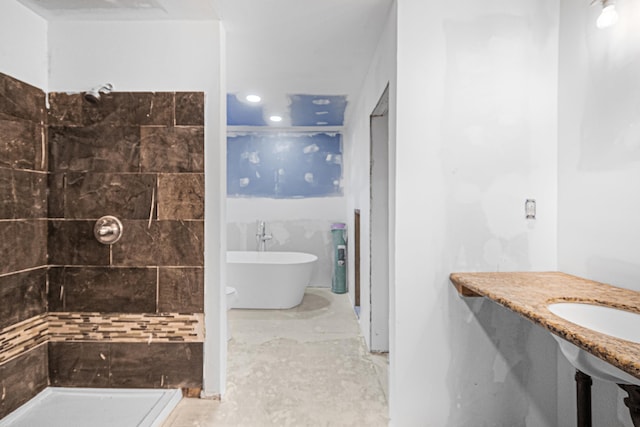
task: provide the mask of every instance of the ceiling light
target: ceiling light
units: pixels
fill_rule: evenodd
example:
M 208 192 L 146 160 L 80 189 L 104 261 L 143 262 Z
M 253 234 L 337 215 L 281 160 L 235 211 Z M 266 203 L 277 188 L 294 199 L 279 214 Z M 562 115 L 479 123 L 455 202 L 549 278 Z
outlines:
M 261 101 L 261 97 L 257 95 L 253 94 L 250 94 L 246 96 L 246 100 L 249 102 L 254 103 L 258 103 Z
M 316 99 L 312 100 L 312 103 L 316 105 L 327 105 L 331 103 L 332 102 L 328 99 Z
M 603 29 L 612 26 L 618 22 L 619 16 L 615 8 L 614 0 L 596 0 L 596 2 L 600 2 L 603 8 L 601 13 L 597 19 L 596 25 L 599 29 Z
M 277 115 L 273 115 L 269 117 L 269 120 L 273 122 L 280 122 L 282 121 L 282 117 Z

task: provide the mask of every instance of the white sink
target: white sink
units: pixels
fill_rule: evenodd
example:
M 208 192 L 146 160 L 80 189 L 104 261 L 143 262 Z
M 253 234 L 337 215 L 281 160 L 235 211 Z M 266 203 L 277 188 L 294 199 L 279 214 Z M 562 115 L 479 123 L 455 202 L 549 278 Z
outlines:
M 548 305 L 548 309 L 554 314 L 574 324 L 617 338 L 633 342 L 640 343 L 640 314 L 619 309 L 586 303 L 561 302 Z M 563 354 L 576 368 L 593 377 L 603 380 L 621 384 L 629 384 L 640 385 L 640 379 L 633 376 L 594 356 L 562 338 L 552 335 L 558 343 Z

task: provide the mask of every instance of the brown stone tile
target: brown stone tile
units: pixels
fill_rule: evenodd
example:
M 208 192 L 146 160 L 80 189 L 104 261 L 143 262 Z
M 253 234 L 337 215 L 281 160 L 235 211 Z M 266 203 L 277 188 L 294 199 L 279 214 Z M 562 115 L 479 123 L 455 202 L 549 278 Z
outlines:
M 45 95 L 43 91 L 35 87 L 4 74 L 0 73 L 0 113 L 4 116 L 10 116 L 31 121 L 38 124 L 44 122 L 45 106 Z
M 0 261 L 0 274 L 8 273 L 42 266 L 47 264 L 47 220 L 19 220 L 15 221 L 0 221 Z
M 43 138 L 43 126 L 27 120 L 13 119 L 4 119 L 0 116 L 0 166 L 5 167 L 21 169 L 40 170 L 46 170 L 46 163 L 42 164 Z
M 109 265 L 110 257 L 110 251 L 109 246 L 99 243 L 95 238 L 93 232 L 95 221 L 67 220 L 66 221 L 56 220 L 50 220 L 48 226 L 48 242 L 49 264 L 56 265 Z
M 43 173 L 0 168 L 0 219 L 41 218 L 47 218 L 47 175 Z
M 99 103 L 95 105 L 84 102 L 82 103 L 83 125 L 90 125 L 99 123 L 117 126 L 143 125 L 166 126 L 172 126 L 174 122 L 174 93 L 160 92 L 155 93 L 147 92 L 115 92 L 110 94 L 102 95 Z
M 52 267 L 49 272 L 49 311 L 99 312 L 104 313 L 150 313 L 156 311 L 157 270 L 153 268 L 124 268 L 102 267 Z M 63 286 L 64 292 L 59 291 Z
M 176 125 L 183 125 L 204 126 L 204 92 L 177 92 L 175 95 L 175 116 Z
M 204 174 L 199 173 L 197 174 L 162 174 L 158 175 L 158 219 L 204 219 Z
M 125 231 L 120 241 L 113 245 L 112 252 L 113 265 L 130 266 L 202 266 L 204 257 L 204 221 L 153 221 L 150 228 L 147 221 L 124 221 L 123 226 Z
M 90 342 L 48 342 L 49 358 L 49 374 L 51 385 L 56 386 L 79 387 L 109 387 L 109 367 L 110 351 L 108 343 Z
M 174 124 L 174 98 L 173 93 L 160 92 L 156 93 L 146 92 L 114 92 L 110 94 L 101 94 L 100 102 L 94 105 L 84 101 L 82 94 L 49 93 L 50 102 L 49 123 L 53 125 L 80 126 L 87 126 L 100 123 L 116 126 L 157 125 L 169 126 Z
M 48 114 L 48 124 L 51 126 L 79 126 L 83 125 L 83 117 L 82 113 L 83 101 L 81 94 L 70 94 L 53 92 L 48 96 L 49 105 Z
M 145 172 L 204 172 L 204 127 L 141 127 L 141 169 Z
M 50 171 L 55 172 L 71 171 L 80 172 L 138 172 L 140 168 L 140 134 L 138 126 L 114 126 L 98 124 L 97 125 L 81 127 L 50 126 L 48 132 L 48 141 L 50 156 Z
M 64 218 L 64 203 L 66 174 L 62 173 L 50 173 L 48 176 L 48 195 L 47 199 L 48 217 L 49 219 Z
M 111 343 L 111 366 L 110 373 L 111 377 L 110 386 L 126 388 L 161 388 L 202 387 L 203 347 L 202 343 L 137 343 Z
M 0 329 L 22 321 L 46 312 L 46 268 L 39 269 L 0 277 L 0 323 Z
M 169 313 L 204 313 L 204 272 L 203 268 L 159 268 L 158 295 L 158 311 Z
M 97 219 L 105 215 L 113 215 L 121 219 L 149 219 L 151 214 L 155 219 L 156 213 L 155 205 L 156 201 L 156 174 L 141 174 L 67 173 L 66 178 L 64 196 L 64 212 L 65 218 L 89 219 Z
M 2 399 L 0 399 L 0 419 L 2 418 L 29 400 L 45 388 L 48 384 L 48 374 L 47 345 L 43 344 L 32 349 L 18 357 L 4 364 L 0 365 L 0 383 L 2 386 Z

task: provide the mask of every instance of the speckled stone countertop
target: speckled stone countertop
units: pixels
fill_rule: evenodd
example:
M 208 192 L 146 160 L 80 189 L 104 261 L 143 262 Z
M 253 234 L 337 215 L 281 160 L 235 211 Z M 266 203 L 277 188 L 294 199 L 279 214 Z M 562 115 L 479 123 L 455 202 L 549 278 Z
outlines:
M 634 376 L 640 379 L 640 344 L 612 337 L 577 325 L 552 314 L 547 307 L 548 304 L 558 302 L 583 302 L 609 306 L 640 313 L 640 292 L 624 289 L 558 272 L 534 272 L 508 273 L 452 273 L 449 278 L 462 296 L 484 296 L 517 313 L 564 339 Z

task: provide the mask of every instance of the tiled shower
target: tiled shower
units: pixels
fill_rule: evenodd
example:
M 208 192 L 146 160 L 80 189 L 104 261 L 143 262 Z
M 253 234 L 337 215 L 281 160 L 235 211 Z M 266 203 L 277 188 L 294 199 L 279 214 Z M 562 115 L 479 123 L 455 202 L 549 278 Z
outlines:
M 204 97 L 202 93 L 147 93 L 119 92 L 103 95 L 99 104 L 92 105 L 84 101 L 81 94 L 49 93 L 47 109 L 45 92 L 0 73 L 0 319 L 0 419 L 48 386 L 142 388 L 185 388 L 193 396 L 202 388 L 204 287 Z M 112 246 L 100 244 L 93 235 L 93 223 L 103 215 L 114 215 L 123 222 L 123 238 Z

